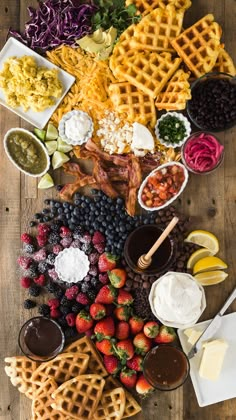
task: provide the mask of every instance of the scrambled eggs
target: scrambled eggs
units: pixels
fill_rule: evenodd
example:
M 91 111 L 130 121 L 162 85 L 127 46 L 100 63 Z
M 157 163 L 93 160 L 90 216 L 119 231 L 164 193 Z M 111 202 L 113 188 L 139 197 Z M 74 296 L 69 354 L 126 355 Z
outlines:
M 23 56 L 21 57 L 11 57 L 6 60 L 4 64 L 3 69 L 0 73 L 0 86 L 3 90 L 5 95 L 7 104 L 13 108 L 20 106 L 22 106 L 25 112 L 30 108 L 36 112 L 40 112 L 53 105 L 55 102 L 54 98 L 59 98 L 62 94 L 62 85 L 57 74 L 57 69 L 50 69 L 38 66 L 34 58 L 30 56 Z

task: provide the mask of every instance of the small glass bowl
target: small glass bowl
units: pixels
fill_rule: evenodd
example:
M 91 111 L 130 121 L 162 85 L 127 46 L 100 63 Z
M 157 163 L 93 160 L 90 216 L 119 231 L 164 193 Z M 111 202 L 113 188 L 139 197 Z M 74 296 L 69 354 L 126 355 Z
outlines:
M 201 107 L 197 106 L 198 111 L 198 115 L 193 115 L 192 109 L 193 98 L 195 97 L 196 93 L 201 87 L 202 84 L 212 82 L 212 87 L 211 92 L 214 88 L 213 84 L 215 80 L 224 79 L 228 81 L 234 85 L 235 91 L 236 96 L 236 77 L 226 73 L 220 72 L 212 72 L 206 74 L 195 80 L 191 86 L 191 93 L 192 99 L 187 102 L 186 110 L 189 118 L 193 124 L 201 130 L 205 131 L 218 132 L 223 131 L 232 127 L 236 124 L 236 111 L 232 108 L 233 115 L 232 120 L 224 123 L 222 121 L 222 125 L 217 127 L 213 125 L 209 124 L 202 124 L 198 122 L 199 115 L 199 111 L 201 111 Z M 225 105 L 225 101 L 229 101 L 232 100 L 223 93 L 222 97 L 220 97 L 219 100 L 222 99 L 222 110 Z M 201 100 L 199 96 L 196 102 L 200 103 L 198 102 Z
M 219 159 L 215 166 L 211 169 L 207 171 L 197 171 L 196 169 L 192 168 L 190 164 L 188 163 L 187 162 L 185 156 L 185 150 L 189 142 L 190 141 L 195 137 L 197 137 L 204 133 L 204 134 L 213 136 L 217 141 L 220 145 L 221 143 L 217 137 L 208 132 L 204 131 L 200 131 L 194 133 L 188 138 L 184 144 L 181 149 L 181 159 L 184 165 L 188 170 L 188 171 L 193 173 L 197 175 L 205 175 L 210 174 L 216 170 L 222 163 L 224 159 L 224 148 L 222 151 Z
M 157 122 L 155 128 L 155 133 L 157 138 L 161 144 L 167 147 L 176 148 L 181 147 L 190 135 L 191 131 L 191 127 L 190 123 L 186 117 L 181 113 L 173 112 L 168 112 L 164 114 L 157 120 Z M 186 132 L 185 136 L 184 137 L 181 141 L 175 143 L 167 140 L 163 139 L 159 131 L 159 126 L 160 122 L 164 120 L 167 117 L 174 117 L 184 124 Z

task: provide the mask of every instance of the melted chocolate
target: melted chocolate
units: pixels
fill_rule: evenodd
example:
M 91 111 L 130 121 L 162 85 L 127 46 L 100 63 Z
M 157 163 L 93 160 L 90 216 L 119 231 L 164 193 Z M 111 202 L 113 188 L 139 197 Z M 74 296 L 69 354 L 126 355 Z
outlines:
M 57 324 L 48 319 L 43 318 L 36 318 L 31 321 L 26 328 L 24 334 L 24 338 L 25 344 L 30 352 L 35 355 L 42 357 L 48 356 L 52 356 L 59 351 L 63 341 L 63 337 L 61 332 Z

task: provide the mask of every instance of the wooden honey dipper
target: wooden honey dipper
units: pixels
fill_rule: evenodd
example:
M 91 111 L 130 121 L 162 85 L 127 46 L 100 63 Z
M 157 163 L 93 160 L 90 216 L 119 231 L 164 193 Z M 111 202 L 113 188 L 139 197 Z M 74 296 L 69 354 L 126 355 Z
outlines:
M 145 254 L 139 257 L 137 264 L 137 265 L 140 269 L 144 270 L 151 264 L 153 255 L 164 241 L 169 234 L 174 228 L 178 222 L 180 220 L 176 217 L 173 217 L 173 218 L 167 226 L 160 236 L 153 245 L 149 251 Z

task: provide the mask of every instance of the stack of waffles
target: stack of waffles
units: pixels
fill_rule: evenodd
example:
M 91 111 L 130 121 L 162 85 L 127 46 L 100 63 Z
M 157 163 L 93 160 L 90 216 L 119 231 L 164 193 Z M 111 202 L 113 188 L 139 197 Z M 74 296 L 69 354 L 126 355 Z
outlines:
M 114 419 L 119 420 L 123 418 L 130 417 L 139 412 L 142 409 L 133 397 L 120 383 L 109 376 L 91 340 L 87 337 L 83 337 L 66 348 L 65 352 L 50 361 L 39 364 L 23 356 L 9 357 L 5 358 L 5 371 L 14 386 L 32 400 L 32 415 L 31 420 L 107 420 Z

